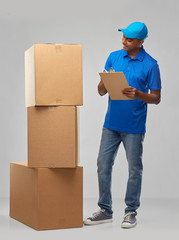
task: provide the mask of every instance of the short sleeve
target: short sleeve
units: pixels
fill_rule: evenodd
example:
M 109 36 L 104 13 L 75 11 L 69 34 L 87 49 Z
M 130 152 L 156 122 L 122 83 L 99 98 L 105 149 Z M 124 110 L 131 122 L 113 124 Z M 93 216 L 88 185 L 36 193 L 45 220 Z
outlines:
M 157 63 L 152 67 L 152 68 L 149 73 L 148 78 L 148 86 L 150 90 L 157 90 L 161 89 L 161 80 L 159 67 Z
M 104 70 L 109 71 L 112 66 L 111 57 L 111 53 L 107 59 L 106 63 L 105 64 Z

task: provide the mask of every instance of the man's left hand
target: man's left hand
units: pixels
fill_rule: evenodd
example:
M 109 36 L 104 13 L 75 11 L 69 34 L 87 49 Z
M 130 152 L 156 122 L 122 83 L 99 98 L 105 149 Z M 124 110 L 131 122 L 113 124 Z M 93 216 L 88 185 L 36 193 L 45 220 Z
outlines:
M 138 90 L 136 88 L 130 87 L 129 88 L 125 88 L 122 92 L 122 93 L 131 99 L 136 99 L 138 96 Z

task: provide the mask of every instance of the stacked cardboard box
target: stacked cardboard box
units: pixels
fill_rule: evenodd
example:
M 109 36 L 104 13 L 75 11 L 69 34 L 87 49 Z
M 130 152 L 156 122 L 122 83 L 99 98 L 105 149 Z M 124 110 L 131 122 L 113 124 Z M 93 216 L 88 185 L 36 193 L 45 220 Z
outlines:
M 28 157 L 28 162 L 14 162 L 10 164 L 10 216 L 15 219 L 37 230 L 83 227 L 83 168 L 78 166 L 79 160 L 79 110 L 78 106 L 83 104 L 82 87 L 82 50 L 80 45 L 36 44 L 25 52 L 25 91 L 27 112 Z

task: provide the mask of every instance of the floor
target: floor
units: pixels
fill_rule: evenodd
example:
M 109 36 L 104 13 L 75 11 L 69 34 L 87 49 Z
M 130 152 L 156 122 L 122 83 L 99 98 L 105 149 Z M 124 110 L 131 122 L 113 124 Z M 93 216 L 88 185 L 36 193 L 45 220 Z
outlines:
M 141 206 L 138 212 L 137 218 L 138 222 L 137 226 L 131 230 L 121 229 L 120 225 L 123 217 L 123 210 L 125 206 L 122 200 L 116 199 L 113 200 L 113 208 L 114 214 L 112 223 L 96 225 L 97 226 L 84 226 L 83 228 L 69 229 L 65 229 L 45 231 L 37 231 L 13 219 L 8 216 L 9 212 L 9 199 L 0 199 L 0 233 L 3 239 L 25 239 L 23 240 L 31 239 L 60 239 L 79 239 L 98 239 L 98 237 L 101 239 L 126 239 L 124 240 L 133 239 L 141 240 L 154 239 L 169 240 L 172 238 L 179 239 L 179 199 L 173 200 L 175 199 L 161 199 L 163 200 L 155 199 L 141 199 Z M 84 199 L 84 219 L 90 215 L 95 211 L 98 210 L 95 199 Z

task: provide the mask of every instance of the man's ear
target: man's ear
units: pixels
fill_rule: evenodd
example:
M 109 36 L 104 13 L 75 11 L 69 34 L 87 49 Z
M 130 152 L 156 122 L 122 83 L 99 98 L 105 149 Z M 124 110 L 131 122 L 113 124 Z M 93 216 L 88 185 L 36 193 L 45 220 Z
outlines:
M 144 42 L 144 40 L 140 40 L 140 48 Z

